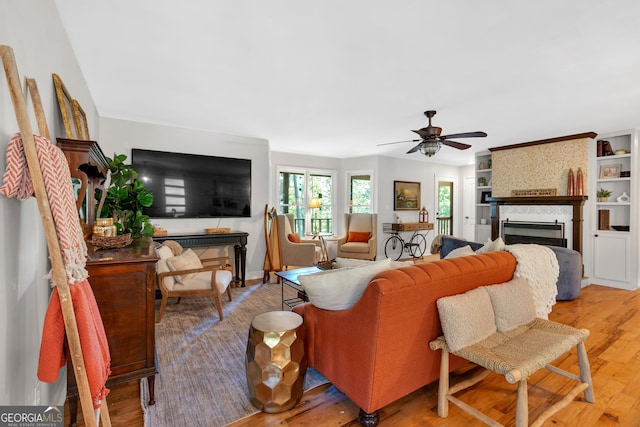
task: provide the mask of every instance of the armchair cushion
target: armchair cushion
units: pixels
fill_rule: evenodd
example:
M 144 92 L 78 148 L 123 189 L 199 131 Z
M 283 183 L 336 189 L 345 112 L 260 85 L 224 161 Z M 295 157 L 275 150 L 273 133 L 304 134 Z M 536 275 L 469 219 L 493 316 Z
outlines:
M 306 293 L 311 303 L 316 307 L 328 310 L 345 310 L 350 308 L 359 300 L 372 277 L 382 271 L 390 269 L 391 263 L 391 258 L 356 267 L 348 267 L 332 270 L 328 270 L 308 275 L 301 275 L 298 278 Z
M 350 231 L 348 234 L 348 238 L 347 242 L 356 242 L 367 243 L 369 240 L 371 236 L 371 232 Z
M 440 298 L 436 302 L 441 323 L 448 347 L 453 352 L 477 343 L 496 333 L 495 317 L 490 298 L 485 287 L 479 287 L 461 294 Z
M 301 243 L 302 241 L 300 237 L 297 233 L 289 233 L 287 236 L 287 237 L 290 242 L 297 243 Z
M 203 267 L 202 263 L 196 254 L 189 248 L 182 253 L 181 255 L 170 258 L 166 260 L 170 271 L 178 271 L 194 269 L 199 269 Z M 175 280 L 182 283 L 188 281 L 195 276 L 195 272 L 190 274 L 178 275 L 175 276 Z

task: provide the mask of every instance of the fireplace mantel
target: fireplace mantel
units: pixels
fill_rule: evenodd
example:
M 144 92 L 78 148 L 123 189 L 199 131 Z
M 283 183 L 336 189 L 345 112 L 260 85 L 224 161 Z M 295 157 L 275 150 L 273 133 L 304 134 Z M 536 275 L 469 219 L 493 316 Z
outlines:
M 583 208 L 584 202 L 589 198 L 585 195 L 579 196 L 554 196 L 532 197 L 493 197 L 487 199 L 491 206 L 491 211 L 492 239 L 494 240 L 499 236 L 500 224 L 499 207 L 503 205 L 571 205 L 573 209 L 572 224 L 573 222 L 573 238 L 572 245 L 574 250 L 582 253 L 582 242 Z

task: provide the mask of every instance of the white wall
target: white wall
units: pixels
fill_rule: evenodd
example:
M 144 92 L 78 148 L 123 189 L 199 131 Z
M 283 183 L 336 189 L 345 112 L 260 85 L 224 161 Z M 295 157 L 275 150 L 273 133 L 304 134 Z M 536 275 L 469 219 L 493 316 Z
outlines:
M 39 214 L 35 200 L 21 201 L 0 197 L 0 233 L 2 240 L 0 247 L 0 379 L 0 405 L 17 404 L 60 404 L 64 401 L 66 380 L 64 373 L 56 384 L 40 384 L 36 376 L 37 365 L 43 319 L 50 293 L 48 281 L 44 277 L 49 269 L 46 244 Z M 37 2 L 0 0 L 0 44 L 11 46 L 14 50 L 21 80 L 26 76 L 36 79 L 52 137 L 64 135 L 51 75 L 55 73 L 61 77 L 72 96 L 78 100 L 86 113 L 91 133 L 97 130 L 96 110 L 52 1 L 42 0 Z M 10 138 L 18 129 L 4 73 L 0 71 L 0 163 L 4 172 L 6 146 Z
M 270 156 L 268 142 L 261 139 L 228 135 L 196 130 L 107 118 L 100 118 L 100 145 L 105 155 L 112 158 L 114 153 L 128 155 L 127 164 L 131 159 L 131 149 L 134 148 L 248 159 L 252 160 L 251 218 L 229 218 L 215 219 L 207 218 L 187 219 L 183 218 L 167 219 L 152 219 L 153 224 L 159 224 L 171 234 L 204 232 L 205 227 L 229 227 L 235 231 L 244 231 L 249 233 L 247 248 L 247 278 L 261 278 L 265 252 L 263 225 L 264 208 L 269 199 Z M 228 253 L 233 258 L 233 249 Z

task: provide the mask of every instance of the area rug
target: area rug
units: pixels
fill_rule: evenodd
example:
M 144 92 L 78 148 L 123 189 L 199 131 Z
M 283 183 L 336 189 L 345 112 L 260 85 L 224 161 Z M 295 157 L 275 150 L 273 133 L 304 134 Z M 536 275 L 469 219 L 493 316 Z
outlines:
M 223 296 L 224 321 L 219 321 L 213 300 L 205 297 L 183 298 L 177 306 L 174 300 L 170 300 L 161 322 L 156 325 L 155 335 L 158 371 L 155 382 L 155 405 L 147 406 L 148 398 L 146 380 L 141 381 L 141 400 L 143 404 L 145 427 L 189 425 L 194 426 L 222 426 L 259 411 L 250 402 L 246 383 L 245 356 L 248 333 L 251 322 L 256 315 L 268 311 L 281 310 L 281 286 L 277 284 L 261 284 L 242 288 L 232 288 L 232 302 Z M 313 369 L 308 369 L 305 379 L 305 391 L 328 381 Z

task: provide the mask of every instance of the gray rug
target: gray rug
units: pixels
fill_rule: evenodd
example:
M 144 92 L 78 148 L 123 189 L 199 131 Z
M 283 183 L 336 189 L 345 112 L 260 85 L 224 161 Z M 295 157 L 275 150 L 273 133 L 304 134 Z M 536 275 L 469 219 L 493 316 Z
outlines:
M 259 411 L 249 401 L 245 372 L 245 354 L 249 326 L 254 317 L 260 313 L 281 309 L 281 287 L 277 284 L 262 284 L 232 290 L 232 303 L 223 295 L 224 320 L 220 322 L 212 299 L 199 297 L 185 298 L 177 305 L 170 299 L 161 323 L 156 324 L 156 349 L 159 374 L 155 381 L 155 406 L 145 406 L 148 399 L 146 380 L 141 381 L 142 400 L 146 426 L 222 426 Z M 328 381 L 313 369 L 308 369 L 305 380 L 305 391 Z

